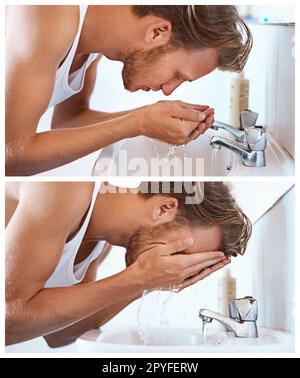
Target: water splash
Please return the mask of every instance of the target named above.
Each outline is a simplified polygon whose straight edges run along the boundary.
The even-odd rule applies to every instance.
[[[176,153],[177,147],[178,146],[174,145],[169,144],[168,148],[167,157],[170,159],[176,157]]]
[[[187,158],[187,144],[183,144],[182,146],[183,150],[183,157],[184,159]]]
[[[178,292],[177,286],[176,285],[169,287],[169,291],[165,292],[161,301],[158,302],[161,303],[160,312],[160,326],[165,327],[169,327],[169,320],[167,314],[167,306],[169,302],[170,302],[172,298],[174,293]],[[159,294],[164,293],[160,289]]]
[[[145,300],[146,295],[150,292],[146,290],[144,290],[142,295],[140,301],[137,314],[137,329],[142,341],[143,341],[144,345],[149,345],[150,336],[149,333],[149,329],[147,325],[148,324],[143,324],[148,321],[148,319],[144,319],[142,312],[142,310]]]
[[[147,291],[144,291],[142,296],[140,302],[137,315],[137,326],[138,332],[144,345],[156,345],[163,344],[164,340],[167,336],[167,331],[170,326],[168,316],[167,308],[174,294],[178,292],[180,288],[175,285],[170,287],[168,291],[163,290],[159,290],[155,293],[151,293],[154,295],[155,305],[151,307],[151,311],[147,311],[146,305],[146,301],[145,297],[151,292]],[[158,326],[160,331],[157,335],[157,328]],[[151,331],[156,329],[156,333]]]
[[[149,139],[151,143],[156,156],[156,158],[158,158],[159,160],[160,156],[155,140],[154,140],[151,138],[149,138]]]

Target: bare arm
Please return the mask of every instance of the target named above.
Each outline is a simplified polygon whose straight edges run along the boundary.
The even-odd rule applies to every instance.
[[[44,337],[47,343],[51,347],[60,347],[69,344],[73,342],[79,337],[86,332],[92,329],[97,329],[107,322],[120,312],[123,309],[139,296],[131,296],[133,297],[119,302],[113,305],[107,307],[93,315],[83,320],[61,330],[45,336]],[[107,254],[107,247],[105,247],[98,259],[93,262],[90,266],[84,279],[81,284],[95,281],[98,267],[100,266]]]
[[[65,241],[73,228],[84,214],[89,204],[90,193],[92,189],[92,183],[30,183],[22,186],[20,203],[7,227],[6,234],[6,333],[7,343],[12,343],[47,334],[71,325],[94,314],[104,308],[121,301],[129,300],[134,296],[138,296],[141,289],[135,277],[134,271],[127,270],[106,279],[66,288],[44,288],[46,282],[54,270],[59,260]]]
[[[92,63],[86,72],[83,90],[67,99],[63,102],[55,106],[52,119],[52,129],[56,129],[77,127],[81,127],[117,118],[127,114],[138,109],[134,109],[117,112],[104,112],[90,108],[90,99],[94,89],[96,81],[98,64],[101,58],[100,54],[97,59]]]

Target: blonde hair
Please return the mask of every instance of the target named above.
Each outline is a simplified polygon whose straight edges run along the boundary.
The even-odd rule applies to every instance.
[[[216,226],[220,228],[222,237],[222,244],[220,249],[228,256],[232,256],[243,255],[252,231],[252,226],[250,220],[237,204],[231,193],[228,185],[222,182],[218,182],[190,183],[202,190],[201,202],[196,204],[189,203],[185,200],[193,195],[189,189],[187,192],[185,184],[180,186],[175,182],[168,182],[170,190],[166,194],[166,183],[161,182],[157,183],[155,193],[151,192],[152,182],[145,182],[140,185],[139,195],[146,199],[159,194],[159,195],[175,197],[178,202],[178,213],[174,221],[169,222],[165,226],[166,228],[170,227],[174,228],[179,227],[185,224],[193,226],[209,227]],[[178,194],[178,187],[183,188]]]
[[[229,5],[163,5],[159,6],[135,5],[132,8],[134,14],[138,17],[143,17],[152,14],[163,18],[171,22],[172,26],[172,34],[169,44],[178,47],[183,47],[187,49],[193,49],[216,48],[219,50],[219,63],[218,68],[224,70],[238,72],[242,71],[247,61],[253,42],[251,33],[248,27],[240,17],[235,6]]]

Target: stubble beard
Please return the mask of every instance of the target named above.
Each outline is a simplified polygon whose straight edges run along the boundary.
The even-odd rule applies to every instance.
[[[169,51],[173,50],[173,47],[168,44],[166,45],[159,46],[150,50],[145,51],[141,50],[137,50],[131,51],[127,53],[124,59],[124,65],[122,71],[122,76],[124,87],[125,89],[130,91],[135,89],[136,82],[138,77],[143,78],[151,76],[151,72],[150,67],[155,65],[154,64],[158,59],[158,58]]]

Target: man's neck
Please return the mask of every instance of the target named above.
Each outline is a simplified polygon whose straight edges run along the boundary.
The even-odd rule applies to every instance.
[[[78,54],[88,54],[94,52],[102,53],[103,55],[112,60],[118,60],[122,61],[126,51],[123,50],[130,48],[129,44],[132,39],[131,37],[134,33],[132,25],[132,18],[134,17],[130,9],[130,6],[96,6],[90,5],[87,10],[77,50]]]
[[[95,202],[91,217],[85,236],[86,241],[92,241],[104,240],[112,244],[127,247],[128,240],[132,232],[130,232],[130,226],[127,221],[121,221],[122,213],[120,210],[121,205],[118,200],[118,193],[99,193]]]

